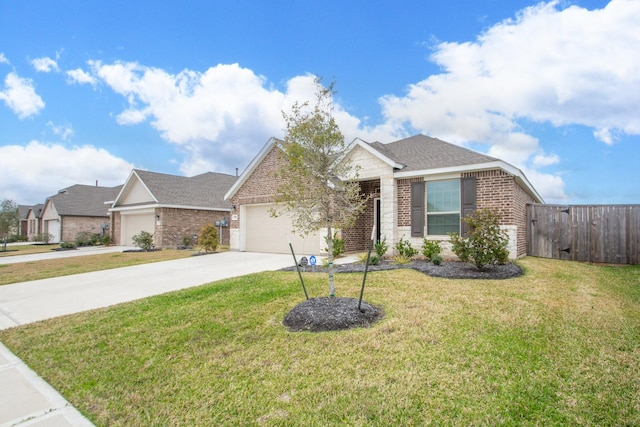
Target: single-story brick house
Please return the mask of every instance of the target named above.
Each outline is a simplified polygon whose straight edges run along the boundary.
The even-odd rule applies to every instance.
[[[357,139],[351,144],[346,155],[359,170],[359,181],[362,194],[369,196],[368,206],[353,228],[341,231],[347,252],[366,250],[374,224],[377,239],[386,239],[390,249],[402,238],[410,240],[414,248],[420,248],[423,239],[449,241],[448,232],[460,232],[464,224],[460,219],[477,209],[488,208],[497,210],[501,215],[501,227],[506,230],[510,238],[509,247],[511,258],[526,255],[526,204],[531,203],[543,203],[542,198],[520,170],[501,160],[424,135],[418,135],[386,144],[376,142],[370,143]],[[273,219],[268,212],[274,204],[277,182],[274,173],[286,164],[279,141],[272,137],[251,162],[225,196],[233,205],[231,220],[231,250],[244,251],[289,252],[286,235],[291,238],[296,252],[302,254],[315,254],[326,250],[322,233],[302,238],[292,233],[290,218],[285,215]]]
[[[34,241],[37,236],[41,234],[41,215],[44,204],[37,204],[29,208],[26,218],[27,222],[27,230],[26,234],[29,241]]]
[[[229,240],[228,222],[231,210],[231,203],[224,200],[224,194],[238,178],[235,176],[211,172],[191,177],[178,176],[134,169],[130,174],[109,210],[111,214],[111,234],[113,243],[117,245],[133,245],[132,237],[144,230],[154,235],[156,247],[165,248],[181,246],[185,237],[197,236],[203,226],[209,223],[214,224],[226,221],[227,226],[221,226],[223,244],[228,244]]]
[[[120,190],[122,186],[110,187],[93,186],[77,184],[61,190],[57,194],[46,199],[40,215],[42,233],[49,233],[51,237],[50,243],[69,242],[74,242],[79,232],[88,232],[94,234],[102,234],[109,224],[109,217],[108,213],[109,203],[113,201]]]

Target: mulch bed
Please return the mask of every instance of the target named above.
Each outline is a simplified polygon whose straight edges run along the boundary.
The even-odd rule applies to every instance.
[[[293,332],[304,331],[319,332],[340,330],[370,326],[382,318],[384,314],[382,310],[363,301],[358,310],[359,300],[354,298],[330,297],[323,297],[319,298],[312,298],[299,304],[284,317],[283,325]]]
[[[509,263],[501,265],[485,266],[482,270],[478,270],[474,265],[461,262],[444,262],[440,265],[435,265],[429,262],[422,260],[418,260],[405,264],[398,264],[391,261],[383,260],[379,265],[370,265],[367,271],[383,271],[397,269],[410,268],[433,277],[437,277],[453,279],[478,279],[501,280],[521,276],[524,272],[519,266]],[[357,263],[336,265],[333,270],[339,273],[353,273],[364,272],[365,264]],[[321,266],[306,267],[302,271],[311,272],[326,272],[328,268]],[[282,269],[285,271],[295,271],[296,267],[294,266]]]
[[[379,308],[373,306],[363,301],[359,311],[358,306],[359,300],[352,298],[333,298],[326,297],[309,299],[297,305],[284,318],[283,325],[293,332],[304,331],[317,332],[332,331],[363,327],[369,327],[384,317],[384,312]],[[521,276],[525,272],[518,266],[510,263],[502,265],[487,266],[480,271],[472,264],[457,262],[444,262],[438,266],[420,259],[407,264],[399,264],[385,260],[378,265],[370,265],[368,271],[381,271],[406,268],[410,268],[430,276],[454,279],[489,279],[498,280]],[[365,264],[343,264],[334,266],[337,273],[353,273],[364,272]],[[300,267],[306,272],[326,272],[327,268],[322,266]],[[286,271],[295,271],[297,267],[293,266],[282,269]]]

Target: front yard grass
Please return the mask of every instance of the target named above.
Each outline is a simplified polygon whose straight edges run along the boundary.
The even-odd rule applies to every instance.
[[[8,246],[6,251],[1,250],[2,246],[0,243],[0,258],[5,257],[19,255],[23,255],[41,253],[48,253],[54,248],[60,247],[59,244],[34,244],[14,245]]]
[[[0,259],[0,285],[43,279],[102,270],[124,267],[147,263],[164,261],[182,258],[192,255],[194,251],[165,249],[161,251],[143,252],[120,252],[95,255],[89,255],[67,258],[33,261],[11,264],[3,264]]]
[[[384,309],[387,316],[373,328],[323,333],[288,333],[281,324],[284,315],[304,298],[295,272],[269,272],[241,277],[112,307],[1,331],[0,339],[97,425],[275,425],[279,426],[374,425],[640,425],[640,266],[610,267],[532,258],[519,261],[527,273],[521,277],[500,281],[438,279],[410,270],[372,272],[368,277],[365,300]],[[338,295],[358,297],[362,274],[336,275]],[[327,292],[325,274],[305,274],[310,296],[324,296]]]

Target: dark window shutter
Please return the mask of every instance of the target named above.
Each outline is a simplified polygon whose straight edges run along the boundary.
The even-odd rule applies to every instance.
[[[411,237],[423,237],[424,233],[424,226],[425,208],[424,204],[425,198],[424,181],[411,183]]]
[[[476,177],[470,177],[466,178],[462,178],[461,183],[461,217],[463,218],[472,215],[476,209]],[[461,234],[464,235],[468,230],[467,224],[463,221],[461,221]]]

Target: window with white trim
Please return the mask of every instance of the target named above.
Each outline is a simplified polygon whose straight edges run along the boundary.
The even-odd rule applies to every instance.
[[[460,233],[460,180],[435,181],[430,181],[426,182],[426,208],[427,236],[444,236],[451,232]]]

